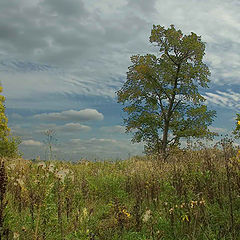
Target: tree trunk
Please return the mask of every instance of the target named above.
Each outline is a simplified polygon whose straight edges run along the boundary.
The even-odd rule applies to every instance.
[[[166,152],[167,144],[168,136],[169,124],[169,120],[165,122],[163,135],[162,142],[162,150],[161,148],[163,156],[163,157],[165,161],[166,156]]]
[[[176,94],[177,86],[178,82],[178,78],[180,70],[180,64],[178,64],[177,67],[176,77],[175,78],[173,91],[171,99],[169,99],[169,108],[167,114],[166,118],[165,116],[165,121],[163,134],[162,143],[162,150],[164,161],[166,160],[167,156],[166,150],[168,142],[167,139],[168,141],[169,122],[170,124],[171,115],[173,114],[174,106],[174,102]]]

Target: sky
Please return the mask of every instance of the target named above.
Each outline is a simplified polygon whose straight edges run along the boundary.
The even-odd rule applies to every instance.
[[[131,64],[130,57],[136,54],[157,53],[158,49],[149,42],[149,38],[153,24],[163,26],[167,29],[172,23],[186,35],[193,32],[201,36],[206,45],[206,52],[204,60],[211,72],[209,88],[202,91],[208,107],[217,111],[217,117],[210,128],[220,134],[230,133],[234,129],[236,113],[240,113],[240,0],[234,0],[172,0],[166,1],[158,0],[15,0],[0,0],[0,78],[6,100],[6,112],[9,119],[9,126],[12,130],[13,135],[21,137],[22,141],[20,148],[25,158],[47,157],[44,131],[51,129],[55,129],[57,142],[54,147],[54,156],[60,160],[99,159],[123,159],[133,155],[141,154],[143,150],[143,144],[131,144],[131,134],[126,134],[123,122],[122,104],[117,103],[116,91],[120,89],[126,80],[126,73]]]

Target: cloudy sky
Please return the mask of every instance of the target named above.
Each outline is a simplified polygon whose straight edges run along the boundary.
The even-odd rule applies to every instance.
[[[0,0],[0,62],[1,80],[6,98],[7,113],[13,134],[22,137],[21,149],[25,158],[33,158],[40,155],[43,159],[45,155],[44,136],[43,132],[49,129],[55,129],[58,141],[54,149],[56,155],[59,159],[102,158],[125,158],[130,155],[140,154],[143,149],[141,144],[130,144],[131,135],[124,134],[122,106],[117,103],[115,93],[123,84],[126,80],[126,74],[131,55],[158,52],[148,41],[153,24],[168,27],[173,24],[185,34],[192,32],[202,36],[202,40],[206,43],[206,54],[204,60],[209,67],[212,74],[210,88],[203,92],[209,108],[217,110],[217,117],[212,128],[222,134],[230,132],[234,126],[234,117],[240,110],[240,0],[210,0],[206,1],[192,0],[114,0]]]

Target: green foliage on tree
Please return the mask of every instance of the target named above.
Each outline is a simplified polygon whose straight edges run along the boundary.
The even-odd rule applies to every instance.
[[[233,133],[235,136],[235,138],[239,139],[240,137],[240,114],[237,113],[236,116],[236,125],[234,130]]]
[[[5,114],[5,105],[4,107],[5,97],[1,95],[0,96],[0,157],[15,157],[19,156],[18,147],[20,143],[20,139],[17,138],[12,136],[10,130],[7,125],[8,123],[8,119]],[[1,93],[3,89],[1,85],[0,88],[0,93]]]
[[[208,66],[202,62],[206,45],[201,41],[201,37],[192,32],[190,35],[184,35],[180,30],[176,30],[173,24],[168,30],[159,25],[153,25],[150,38],[150,42],[159,48],[158,56],[153,54],[139,55],[133,55],[131,58],[132,65],[128,68],[127,79],[123,86],[117,93],[119,102],[125,105],[124,110],[128,116],[124,121],[126,125],[126,131],[134,133],[132,142],[146,142],[145,151],[148,153],[162,153],[166,156],[167,151],[173,147],[178,146],[180,138],[187,138],[191,137],[198,138],[212,138],[217,134],[209,131],[208,126],[212,123],[213,119],[216,115],[216,111],[208,111],[207,106],[202,103],[206,100],[198,91],[198,87],[206,88],[208,87],[210,72]]]

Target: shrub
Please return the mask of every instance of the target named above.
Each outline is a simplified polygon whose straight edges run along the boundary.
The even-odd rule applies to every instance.
[[[12,136],[10,131],[11,131],[9,127],[7,126],[8,122],[8,119],[6,115],[5,114],[5,107],[4,103],[5,101],[5,97],[1,95],[0,96],[0,157],[15,157],[19,156],[18,147],[20,143],[20,139]],[[0,86],[0,94],[2,91],[2,86]]]

